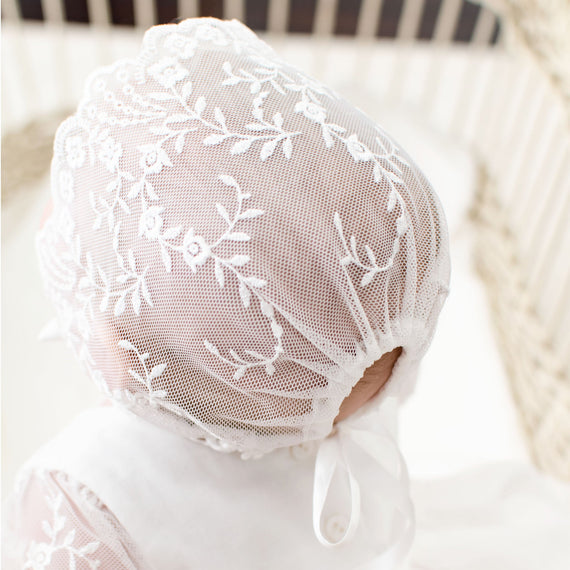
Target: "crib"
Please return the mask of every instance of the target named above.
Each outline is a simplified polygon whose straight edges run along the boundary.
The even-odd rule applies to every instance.
[[[12,247],[25,208],[32,208],[32,198],[22,201],[23,188],[36,187],[49,168],[50,147],[56,125],[76,105],[87,73],[98,65],[136,53],[144,28],[180,17],[209,16],[241,19],[266,39],[286,59],[329,84],[389,127],[395,116],[418,119],[424,132],[451,148],[459,148],[470,157],[471,191],[450,198],[451,242],[468,229],[474,235],[468,251],[484,289],[493,331],[492,339],[503,366],[511,400],[532,461],[548,473],[570,481],[570,71],[570,9],[565,1],[495,0],[496,10],[464,0],[156,0],[108,1],[97,0],[3,0],[2,75],[4,241]],[[35,440],[23,448],[16,441],[20,423],[30,423],[11,394],[26,364],[14,357],[9,339],[3,339],[5,457],[15,465],[47,436],[40,403],[35,411],[22,407],[37,420]],[[4,290],[4,336],[16,338],[22,314],[11,308],[16,299],[6,299],[11,287]],[[79,393],[70,409],[93,398],[93,393]],[[469,322],[453,323],[455,337],[470,328]],[[486,357],[474,347],[469,364]],[[21,288],[16,288],[31,312],[35,310]],[[3,280],[13,270],[8,253]],[[419,137],[415,131],[408,135],[412,146]],[[484,422],[487,409],[479,410]]]

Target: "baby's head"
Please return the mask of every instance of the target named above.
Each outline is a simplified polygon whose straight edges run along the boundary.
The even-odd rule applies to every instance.
[[[92,75],[77,113],[61,126],[56,137],[52,174],[54,208],[39,236],[38,248],[49,295],[57,308],[60,327],[91,375],[104,391],[147,418],[214,446],[246,452],[261,452],[326,436],[334,424],[376,393],[395,366],[388,387],[394,394],[410,391],[418,363],[430,341],[447,288],[449,273],[447,233],[441,207],[426,179],[403,150],[377,125],[326,87],[283,62],[247,28],[237,22],[200,19],[149,29],[137,60],[123,60]],[[347,398],[368,368],[365,385]]]

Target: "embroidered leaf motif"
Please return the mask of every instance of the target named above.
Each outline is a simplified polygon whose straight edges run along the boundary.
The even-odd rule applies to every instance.
[[[244,279],[245,282],[253,287],[259,288],[264,287],[267,283],[265,280],[254,277],[249,277]]]
[[[250,209],[239,215],[238,219],[242,220],[255,218],[263,214],[264,212],[263,210],[257,209]]]
[[[220,357],[219,351],[218,350],[212,343],[205,339],[203,340],[204,344],[207,350],[216,356]]]
[[[246,264],[250,261],[250,257],[246,255],[236,255],[231,258],[229,262],[231,265],[238,266],[242,266]]]
[[[247,151],[250,147],[253,141],[252,139],[244,139],[237,142],[232,146],[231,151],[230,151],[232,155],[239,154],[241,154]]]
[[[132,343],[125,339],[123,339],[118,342],[118,346],[126,350],[135,351],[136,351],[135,347],[132,344]]]
[[[247,234],[243,232],[233,232],[226,235],[226,238],[233,241],[249,241],[251,237]]]
[[[365,245],[365,249],[370,262],[372,265],[376,265],[376,259],[374,254],[371,248],[367,245]]]
[[[271,319],[274,317],[274,310],[272,305],[263,300],[260,300],[260,306],[263,314],[267,317]]]
[[[273,333],[276,338],[280,338],[282,336],[282,332],[283,332],[282,328],[276,321],[272,321],[271,324],[271,328]]]
[[[45,520],[43,521],[42,522],[42,529],[45,534],[50,538],[54,537],[53,536],[53,532],[51,527],[49,523]]]
[[[134,183],[131,187],[131,189],[127,197],[129,199],[133,199],[137,197],[142,187],[143,183],[139,181],[139,182]]]
[[[397,202],[396,196],[396,192],[392,189],[389,195],[387,207],[387,211],[390,212],[393,210],[396,205],[396,200]]]
[[[161,376],[166,368],[167,366],[166,362],[153,367],[150,373],[149,380],[152,380]]]
[[[78,549],[78,552],[82,555],[87,555],[92,554],[99,548],[100,544],[99,542],[93,541]]]
[[[250,304],[251,294],[250,290],[248,288],[243,281],[240,281],[239,287],[239,291],[240,297],[244,306],[244,307],[248,308]]]
[[[182,97],[186,101],[191,94],[192,92],[192,83],[193,82],[189,81],[188,82],[184,84],[181,91]]]
[[[220,216],[225,220],[228,225],[231,225],[229,215],[226,209],[222,204],[218,203],[216,203],[216,208]]]
[[[183,123],[188,121],[189,119],[188,115],[182,114],[176,114],[168,116],[165,120],[165,123]]]
[[[194,109],[199,118],[200,117],[204,110],[206,106],[206,102],[205,97],[201,96],[196,100],[195,104]]]
[[[156,193],[153,186],[150,182],[146,181],[145,180],[144,187],[146,192],[150,200],[159,200],[159,196]]]
[[[104,295],[101,301],[99,308],[100,312],[104,312],[107,310],[109,301],[109,297],[108,295]]]
[[[261,161],[265,161],[266,159],[272,155],[276,147],[278,140],[279,139],[275,139],[268,141],[263,145],[260,153],[260,157]]]
[[[225,129],[226,127],[225,117],[224,117],[223,113],[219,107],[216,107],[214,111],[214,116],[217,122]]]
[[[177,136],[175,143],[175,151],[179,154],[181,153],[184,147],[185,137],[184,133],[181,133],[181,134]]]
[[[365,274],[362,279],[360,284],[362,288],[363,287],[367,286],[372,280],[374,277],[376,272],[372,271],[370,272]]]
[[[292,142],[291,140],[288,136],[283,142],[282,146],[282,150],[284,155],[287,159],[290,159],[292,154]]]
[[[119,296],[115,305],[114,312],[114,317],[118,317],[122,315],[125,309],[125,301],[126,293],[124,293]]]
[[[224,184],[228,186],[237,188],[237,183],[235,179],[231,176],[227,175],[220,175],[219,178]]]
[[[67,534],[64,539],[63,544],[64,546],[68,546],[72,544],[75,538],[75,529],[71,529]]]
[[[224,288],[224,277],[223,268],[220,263],[218,259],[216,259],[215,268],[215,276],[219,284],[220,288]]]
[[[225,135],[215,134],[211,134],[213,135],[210,135],[204,139],[203,144],[207,146],[211,146],[216,145],[224,141],[225,137]]]
[[[182,228],[180,227],[171,227],[173,228],[169,228],[163,232],[162,236],[161,236],[163,240],[170,240],[176,238],[180,233]]]

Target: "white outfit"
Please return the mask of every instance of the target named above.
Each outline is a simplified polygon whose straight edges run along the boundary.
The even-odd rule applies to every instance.
[[[360,528],[366,531],[348,543],[332,548],[320,545],[312,531],[311,506],[316,445],[309,444],[278,450],[257,460],[243,461],[236,453],[221,454],[162,429],[118,407],[103,407],[82,413],[69,428],[39,452],[24,468],[18,496],[22,503],[31,491],[43,492],[52,509],[44,518],[53,530],[54,512],[65,518],[54,541],[45,534],[50,527],[38,520],[19,520],[19,529],[37,529],[21,537],[19,567],[28,568],[71,568],[68,561],[74,556],[80,569],[80,557],[74,553],[90,544],[86,557],[93,563],[101,561],[99,568],[210,569],[307,569],[408,568],[412,570],[479,569],[516,570],[565,570],[570,556],[570,489],[529,469],[503,465],[485,468],[447,480],[418,483],[412,486],[417,516],[416,538],[408,561],[398,566],[385,556],[379,561],[369,549],[365,534],[388,535],[364,510]],[[323,536],[335,543],[345,533],[347,520],[337,489],[332,486],[323,517]],[[355,474],[367,493],[371,492],[363,472]],[[74,527],[75,533],[65,546],[60,546]],[[18,505],[23,516],[32,516]]]

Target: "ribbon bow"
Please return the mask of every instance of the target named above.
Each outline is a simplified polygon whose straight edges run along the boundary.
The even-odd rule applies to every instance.
[[[406,466],[397,444],[395,435],[397,404],[397,398],[391,396],[372,409],[365,410],[339,423],[333,432],[321,443],[316,457],[313,496],[313,527],[319,542],[328,547],[333,547],[350,541],[356,534],[362,522],[363,513],[361,495],[366,499],[364,511],[369,514],[366,526],[368,532],[376,530],[388,536],[373,536],[377,556],[374,560],[374,568],[380,570],[396,568],[405,558],[413,539],[415,526],[414,512],[409,493],[409,483]],[[335,474],[345,474],[348,485],[350,512],[344,533],[334,542],[324,536],[321,527],[322,516]],[[382,520],[383,525],[376,524]]]

